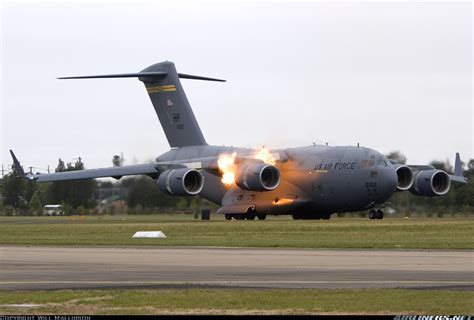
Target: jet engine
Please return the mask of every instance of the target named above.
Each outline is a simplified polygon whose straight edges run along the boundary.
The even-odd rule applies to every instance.
[[[202,190],[204,182],[204,178],[200,172],[194,169],[184,168],[174,169],[167,170],[160,174],[158,181],[159,186],[162,191],[170,195],[181,196],[190,196],[198,194]]]
[[[280,171],[275,166],[268,164],[253,164],[239,167],[236,172],[235,181],[237,185],[241,188],[245,190],[254,191],[270,191],[275,189],[279,186],[280,182]]]
[[[440,196],[444,195],[448,192],[450,188],[451,182],[449,175],[444,171],[440,170],[432,169],[434,170],[423,170],[416,173],[413,186],[409,189],[412,194],[424,196]]]
[[[394,165],[397,175],[398,178],[397,191],[405,191],[411,188],[414,182],[414,176],[412,171],[409,167],[405,165],[397,164],[398,165]]]

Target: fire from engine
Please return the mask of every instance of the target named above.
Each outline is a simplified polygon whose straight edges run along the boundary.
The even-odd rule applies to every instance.
[[[218,159],[218,166],[220,170],[222,173],[222,182],[227,185],[232,185],[230,184],[234,183],[235,171],[236,170],[234,162],[235,162],[236,152],[235,152],[231,154],[221,154]]]
[[[226,153],[219,155],[218,162],[217,160],[218,167],[222,174],[222,178],[221,181],[226,185],[230,185],[235,183],[235,174],[237,170],[237,165],[235,164],[235,160],[238,153],[235,152],[231,154],[226,154]],[[254,155],[253,158],[261,160],[265,163],[273,165],[275,164],[275,160],[269,150],[264,147]]]
[[[270,154],[269,150],[264,147],[255,155],[255,158],[261,160],[266,163],[268,164],[275,165],[275,160],[271,153]]]

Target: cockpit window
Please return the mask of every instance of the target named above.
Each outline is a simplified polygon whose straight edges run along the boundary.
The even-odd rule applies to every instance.
[[[375,165],[375,161],[371,159],[370,160],[366,159],[368,160],[361,160],[360,163],[360,167],[363,168],[369,168]]]

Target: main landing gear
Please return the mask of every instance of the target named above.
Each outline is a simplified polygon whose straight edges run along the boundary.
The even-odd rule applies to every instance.
[[[234,214],[225,214],[225,219],[228,220],[233,220],[231,219],[238,220],[255,220],[255,218],[258,218],[258,220],[265,220],[266,218],[266,214],[263,214],[257,213],[255,209],[249,208],[246,213]]]
[[[384,215],[383,209],[382,211],[381,209],[375,210],[376,209],[371,209],[368,215],[369,219],[383,219]]]

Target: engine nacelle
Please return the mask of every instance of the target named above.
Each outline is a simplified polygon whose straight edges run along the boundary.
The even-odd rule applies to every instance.
[[[405,191],[409,189],[413,186],[414,182],[414,175],[412,171],[408,166],[399,164],[394,165],[397,175],[398,178],[397,191]]]
[[[194,169],[184,168],[174,169],[167,170],[160,174],[158,181],[159,186],[162,191],[170,195],[181,196],[189,196],[196,195],[202,190],[204,183],[204,178],[200,172]]]
[[[237,185],[241,188],[245,190],[254,191],[270,191],[275,189],[279,186],[280,182],[280,171],[275,166],[268,164],[254,164],[252,165],[240,166],[237,170],[235,177],[235,181]]]
[[[448,192],[450,188],[451,182],[449,175],[444,171],[440,170],[432,169],[434,170],[423,170],[416,173],[413,186],[410,190],[412,194],[424,196],[440,196],[444,195]]]

